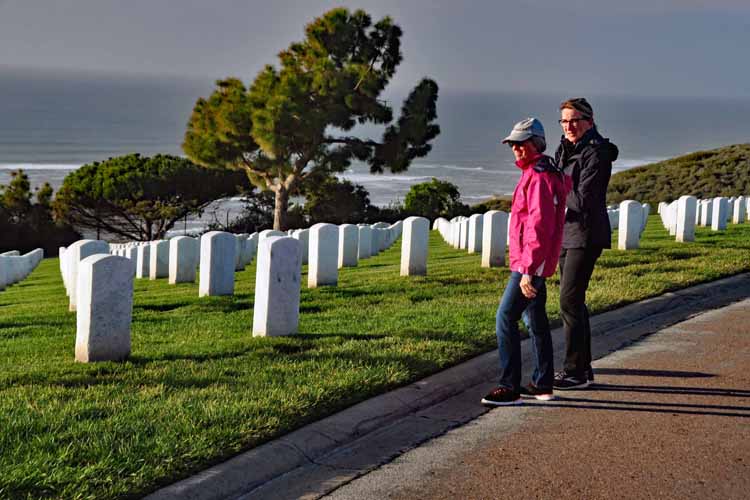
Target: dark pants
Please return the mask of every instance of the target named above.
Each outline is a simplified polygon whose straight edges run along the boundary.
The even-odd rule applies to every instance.
[[[578,376],[584,376],[591,364],[591,334],[588,309],[585,304],[585,296],[596,261],[602,252],[602,248],[562,248],[559,262],[560,274],[560,312],[563,323],[566,340],[566,355],[564,365],[564,371]]]
[[[517,272],[512,272],[499,305],[496,316],[496,333],[499,351],[500,386],[519,392],[521,383],[521,360],[520,337],[518,322],[523,315],[527,325],[535,354],[536,367],[532,377],[533,384],[542,388],[552,388],[554,373],[552,344],[549,324],[546,312],[546,285],[544,277],[532,276],[532,284],[537,290],[536,298],[528,299],[523,295],[519,286],[522,275]]]

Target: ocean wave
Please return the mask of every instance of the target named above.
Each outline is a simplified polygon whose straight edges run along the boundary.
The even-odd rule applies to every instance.
[[[0,170],[16,170],[21,169],[30,171],[33,170],[74,170],[80,167],[82,164],[49,164],[27,163],[15,163],[11,164],[0,164]]]
[[[648,157],[644,158],[638,158],[632,159],[628,158],[624,158],[616,160],[613,164],[613,170],[625,170],[636,167],[644,165],[658,162],[666,160],[668,158],[660,157]]]
[[[338,177],[355,183],[367,184],[371,185],[376,184],[407,183],[412,183],[418,181],[428,181],[433,178],[430,176],[389,176],[352,173],[347,172],[342,174],[338,174]]]
[[[482,166],[470,167],[466,167],[454,165],[423,164],[416,164],[416,163],[411,166],[411,169],[444,169],[448,170],[471,171],[483,171],[486,169]]]
[[[465,201],[470,200],[479,200],[481,201],[499,197],[510,196],[513,194],[511,190],[510,192],[500,193],[496,193],[480,195],[466,195],[462,194],[461,199]]]

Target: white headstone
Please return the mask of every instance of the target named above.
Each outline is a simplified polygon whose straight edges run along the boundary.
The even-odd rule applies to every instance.
[[[133,299],[133,261],[123,257],[100,254],[87,257],[79,263],[78,280],[77,286],[79,297],[75,351],[75,360],[81,362],[110,361],[123,360],[129,356],[131,349],[130,333]]]
[[[403,224],[403,232],[401,256],[401,265],[400,276],[425,275],[427,272],[427,260],[429,241],[429,220],[423,217],[407,217]]]
[[[460,221],[455,218],[450,221],[451,226],[450,227],[449,239],[449,243],[453,248],[458,249],[459,245],[460,237],[459,239],[460,231]]]
[[[256,231],[249,236],[247,240],[250,247],[250,251],[252,255],[250,259],[249,264],[251,262],[253,257],[257,254],[259,235]]]
[[[240,240],[240,257],[243,268],[251,263],[255,255],[255,247],[254,243],[250,241],[250,235],[243,234],[245,235],[240,235],[239,242]]]
[[[137,247],[135,246],[129,246],[125,251],[125,257],[128,258],[133,261],[134,267],[134,273],[137,261]]]
[[[256,279],[253,318],[253,336],[277,336],[297,333],[299,318],[301,267],[301,245],[298,240],[288,237],[267,237],[259,247],[256,271]]]
[[[746,200],[743,196],[739,196],[735,201],[732,220],[733,224],[741,224],[745,222],[746,210]]]
[[[380,244],[380,251],[387,249],[390,245],[389,228],[377,228],[374,230],[381,233],[379,238]]]
[[[667,227],[670,235],[675,236],[677,231],[677,212],[678,208],[677,199],[668,205],[667,212]]]
[[[623,250],[634,249],[639,247],[640,229],[642,222],[642,207],[640,203],[632,200],[626,200],[620,203],[619,213],[620,217],[618,232],[618,249]]]
[[[371,245],[370,256],[376,256],[380,253],[382,245],[382,241],[383,233],[376,227],[372,226],[371,231]]]
[[[197,239],[185,236],[178,236],[169,240],[169,284],[173,284],[187,282],[191,283],[195,281],[199,257],[199,243]]]
[[[137,249],[136,272],[136,278],[145,278],[149,277],[150,257],[150,246],[147,242],[139,245]]]
[[[726,229],[727,216],[728,212],[728,199],[724,197],[715,197],[712,201],[712,218],[711,229],[715,231],[724,230]]]
[[[681,242],[690,242],[695,240],[695,214],[697,210],[697,198],[688,195],[681,196],[678,200],[676,231],[676,241]]]
[[[607,209],[607,217],[609,220],[609,226],[613,231],[620,227],[620,209]]]
[[[150,252],[149,256],[150,260],[149,269],[149,279],[153,280],[161,278],[168,277],[169,273],[169,241],[165,240],[159,240],[150,242]]]
[[[247,237],[247,234],[233,234],[235,241],[235,271],[240,271],[244,270],[246,264],[243,259],[243,253],[244,243]]]
[[[358,259],[364,259],[369,258],[371,254],[372,244],[372,228],[368,225],[359,225],[358,228]]]
[[[468,239],[469,219],[465,218],[460,221],[459,227],[459,249],[466,250],[468,246]]]
[[[643,218],[640,233],[641,231],[642,234],[645,229],[648,222],[648,218],[650,213],[650,206],[648,203],[644,203],[643,205],[642,203],[642,214]]]
[[[9,265],[10,267],[9,259],[5,256],[0,255],[0,290],[4,290],[7,286],[11,284],[10,280]]]
[[[332,224],[324,223],[317,223],[310,228],[309,233],[309,253],[308,276],[308,287],[313,288],[330,285],[336,285],[338,280],[338,227]]]
[[[701,200],[701,225],[704,227],[709,227],[712,222],[712,213],[713,201],[710,199],[706,200]]]
[[[486,268],[503,266],[505,263],[505,257],[507,242],[506,240],[507,236],[508,214],[502,211],[492,210],[483,215],[483,233],[482,256],[481,266]]]
[[[293,232],[292,237],[300,242],[300,246],[301,258],[301,265],[308,264],[309,256],[309,229],[300,229]]]
[[[235,240],[234,235],[230,233],[218,231],[212,231],[202,235],[200,245],[199,297],[208,296],[232,295],[234,291]]]
[[[351,224],[343,224],[339,226],[338,267],[356,267],[358,263],[358,256],[359,234],[358,227]]]
[[[69,270],[69,284],[71,288],[69,291],[69,311],[76,311],[77,303],[77,287],[80,262],[87,257],[98,254],[108,254],[109,250],[107,242],[99,240],[79,240],[69,246],[65,256],[68,258]]]
[[[482,251],[483,227],[483,214],[474,214],[469,217],[468,232],[468,253],[478,253]]]
[[[280,231],[277,230],[268,229],[261,231],[258,236],[258,246],[260,245],[265,238],[272,236],[286,236],[288,235],[284,232]]]

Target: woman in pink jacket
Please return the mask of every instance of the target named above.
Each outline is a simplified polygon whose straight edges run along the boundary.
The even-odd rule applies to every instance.
[[[488,406],[520,404],[522,392],[543,401],[553,399],[553,382],[554,374],[552,344],[546,308],[546,288],[545,279],[555,272],[561,248],[566,196],[571,187],[571,180],[558,169],[552,158],[542,154],[546,148],[544,130],[540,120],[529,118],[516,124],[509,136],[502,141],[510,145],[522,174],[513,194],[509,233],[510,276],[498,308],[496,318],[496,334],[498,339],[500,379],[498,387],[483,398],[482,403]],[[524,316],[535,353],[536,364],[531,383],[527,387],[521,388],[521,355],[518,322]]]

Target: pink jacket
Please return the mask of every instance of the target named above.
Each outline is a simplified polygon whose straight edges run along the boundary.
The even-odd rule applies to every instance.
[[[523,173],[514,191],[509,230],[509,242],[510,270],[525,274],[549,277],[554,273],[558,263],[562,240],[562,233],[565,215],[565,200],[572,187],[572,179],[558,170],[549,156],[541,155],[526,164],[516,162],[517,166],[522,169]]]

